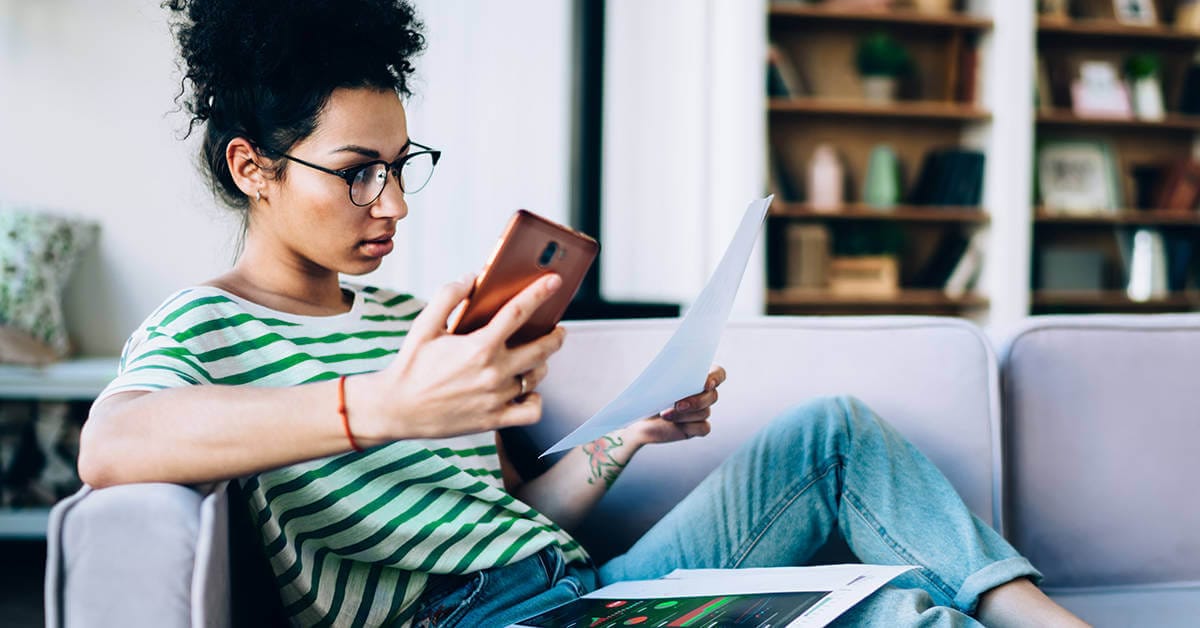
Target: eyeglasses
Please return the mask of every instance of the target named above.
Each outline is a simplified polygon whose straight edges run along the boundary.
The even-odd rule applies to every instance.
[[[286,159],[325,173],[337,176],[345,181],[349,187],[350,200],[355,206],[364,207],[373,204],[381,195],[386,186],[389,172],[395,176],[404,195],[414,194],[422,189],[430,180],[434,168],[440,159],[442,152],[410,140],[406,146],[416,147],[423,150],[409,153],[392,162],[376,160],[339,170],[330,169],[314,164],[279,151],[267,150]]]

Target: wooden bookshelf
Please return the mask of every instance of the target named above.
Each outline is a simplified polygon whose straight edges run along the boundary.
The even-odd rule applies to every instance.
[[[1125,260],[1115,230],[1138,227],[1161,230],[1172,241],[1193,236],[1200,225],[1199,211],[1133,210],[1139,199],[1155,192],[1138,189],[1134,171],[1139,166],[1171,163],[1192,157],[1194,141],[1200,131],[1200,116],[1178,113],[1185,68],[1200,45],[1200,34],[1176,31],[1169,25],[1142,26],[1123,24],[1111,19],[1058,20],[1039,18],[1037,37],[1038,56],[1053,82],[1063,83],[1077,74],[1079,64],[1090,59],[1109,63],[1120,72],[1129,55],[1141,52],[1156,54],[1162,61],[1161,79],[1167,116],[1161,121],[1119,118],[1080,117],[1073,112],[1065,85],[1054,84],[1050,91],[1054,108],[1036,111],[1034,133],[1037,141],[1069,141],[1102,142],[1112,148],[1119,210],[1089,215],[1075,215],[1034,207],[1031,264],[1039,276],[1049,269],[1041,267],[1043,252],[1054,249],[1084,250],[1099,254],[1103,291],[1033,291],[1030,300],[1032,313],[1165,312],[1198,309],[1200,302],[1192,292],[1174,293],[1165,298],[1142,302],[1131,301],[1121,288]],[[1170,17],[1172,7],[1159,4],[1163,17]],[[1186,280],[1186,285],[1195,285],[1194,266]],[[1031,155],[1035,170],[1039,158],[1036,150]]]
[[[1178,131],[1193,132],[1200,131],[1200,116],[1169,114],[1162,121],[1150,121],[1131,118],[1090,118],[1080,117],[1068,110],[1059,110],[1038,112],[1036,120],[1041,125],[1099,130],[1164,131],[1174,132]]]
[[[902,101],[886,104],[875,104],[861,100],[842,98],[801,97],[784,99],[774,98],[768,100],[768,109],[771,114],[783,115],[792,114],[805,114],[811,116],[820,116],[854,118],[875,118],[892,121],[922,121],[959,123],[964,122],[986,122],[992,117],[988,111],[972,104],[941,101]]]
[[[912,314],[935,315],[961,315],[966,312],[986,308],[989,304],[987,298],[970,293],[960,298],[949,297],[939,290],[903,290],[892,296],[868,296],[835,294],[827,290],[798,289],[769,290],[767,298],[768,314]]]
[[[1102,42],[1117,39],[1129,44],[1141,46],[1191,46],[1200,45],[1200,33],[1194,33],[1179,31],[1167,26],[1139,26],[1123,24],[1112,20],[1082,20],[1057,20],[1041,18],[1038,23],[1039,37],[1046,41],[1098,40]]]
[[[850,204],[832,211],[816,210],[802,203],[791,203],[775,201],[772,205],[769,216],[808,221],[886,221],[928,223],[951,223],[986,224],[990,222],[990,216],[980,208],[964,207],[942,207],[899,205],[884,210],[861,204]]]
[[[1161,226],[1184,227],[1200,227],[1200,211],[1139,210],[1133,209],[1122,209],[1110,214],[1080,215],[1047,211],[1040,207],[1035,214],[1035,223],[1040,224],[1108,227],[1119,226]]]
[[[993,25],[992,20],[960,13],[934,14],[921,13],[914,10],[861,10],[829,8],[818,5],[809,5],[792,2],[770,2],[769,11],[770,17],[795,21],[800,20],[814,21],[840,25],[860,25],[906,27],[925,29],[954,30],[969,32],[983,32],[991,29]]]
[[[1166,297],[1147,301],[1133,301],[1122,291],[1105,291],[1101,292],[1083,291],[1076,292],[1068,291],[1035,291],[1032,302],[1035,309],[1134,312],[1142,311],[1149,312],[1184,311],[1200,309],[1200,292],[1192,291],[1171,294]]]

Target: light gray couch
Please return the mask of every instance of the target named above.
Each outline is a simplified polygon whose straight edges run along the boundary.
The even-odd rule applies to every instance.
[[[1103,319],[1094,334],[1072,331],[1093,324],[1086,318],[1033,321],[1007,345],[1004,366],[1008,412],[1001,416],[1001,364],[980,331],[968,322],[941,318],[774,318],[729,325],[716,360],[729,370],[710,437],[643,451],[628,469],[578,536],[598,558],[614,554],[648,528],[732,449],[781,410],[812,396],[853,393],[890,421],[939,466],[975,514],[1011,536],[1047,575],[1047,586],[1065,587],[1061,600],[1097,625],[1193,626],[1200,611],[1200,557],[1197,492],[1189,487],[1199,468],[1186,453],[1200,435],[1195,384],[1150,376],[1153,371],[1193,376],[1200,371],[1200,317]],[[243,610],[231,616],[230,555],[226,492],[221,488],[205,497],[186,487],[143,485],[82,492],[58,505],[52,514],[46,588],[48,626],[218,626],[242,617]],[[568,344],[552,360],[550,377],[542,384],[547,418],[526,434],[533,448],[548,445],[611,398],[656,351],[674,327],[673,321],[571,323]],[[1126,352],[1147,356],[1135,371],[1093,359],[1084,345],[1096,342],[1107,346],[1111,334],[1129,334]],[[1148,409],[1132,429],[1122,430],[1117,448],[1098,435],[1116,424],[1129,425],[1128,407]],[[1143,335],[1175,329],[1168,341],[1146,343],[1147,354],[1137,352]],[[1099,510],[1104,495],[1129,509]],[[1006,486],[1004,441],[1011,447]],[[1148,394],[1174,400],[1139,402]],[[1079,429],[1094,431],[1086,440],[1076,436]],[[1048,341],[1069,330],[1062,343]],[[1075,404],[1096,394],[1099,401]],[[1129,450],[1135,442],[1151,448]]]

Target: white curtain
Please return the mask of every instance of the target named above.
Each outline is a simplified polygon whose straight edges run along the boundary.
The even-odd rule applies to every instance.
[[[602,293],[607,299],[688,303],[695,298],[718,262],[748,203],[762,194],[765,187],[765,110],[766,0],[608,0],[606,22],[602,238]],[[735,315],[751,315],[763,312],[765,278],[761,239],[759,249],[749,264],[735,306]]]

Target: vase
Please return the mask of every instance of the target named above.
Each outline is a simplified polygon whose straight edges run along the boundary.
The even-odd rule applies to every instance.
[[[1167,296],[1167,271],[1165,247],[1161,233],[1150,229],[1139,229],[1134,233],[1129,260],[1128,282],[1126,292],[1129,299],[1136,302],[1143,302]]]
[[[815,149],[809,164],[807,186],[809,206],[815,211],[832,212],[840,209],[844,202],[844,173],[842,165],[835,148],[827,143],[822,143]]]
[[[1131,87],[1133,105],[1136,115],[1139,119],[1151,121],[1160,121],[1164,119],[1165,115],[1161,85],[1157,76],[1150,76],[1133,80]]]
[[[864,98],[869,102],[879,104],[889,104],[895,101],[898,87],[898,82],[896,78],[891,76],[862,76],[861,80]]]
[[[901,195],[898,159],[893,149],[886,145],[878,145],[872,151],[869,158],[866,175],[864,179],[863,202],[877,209],[888,210],[898,203]]]

